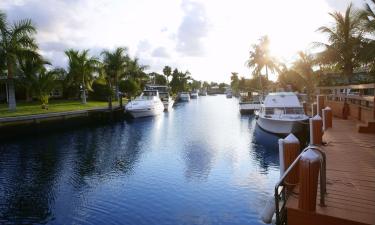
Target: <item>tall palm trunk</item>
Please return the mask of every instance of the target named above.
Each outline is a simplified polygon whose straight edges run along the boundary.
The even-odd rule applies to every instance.
[[[109,88],[110,92],[109,90],[108,101],[108,106],[109,110],[112,110],[112,85],[110,79],[108,82]]]
[[[268,66],[267,65],[265,66],[266,70],[266,79],[268,82]]]
[[[115,100],[118,101],[119,101],[119,87],[118,76],[116,76],[115,79]]]
[[[31,88],[29,87],[27,87],[26,90],[26,102],[31,102],[32,100]]]
[[[84,75],[83,75],[82,90],[82,104],[86,104],[87,103],[86,98],[86,91],[85,84]]]
[[[8,107],[10,111],[15,111],[16,109],[16,104],[15,89],[13,75],[13,68],[8,58],[7,66],[8,74],[7,85],[8,93]]]

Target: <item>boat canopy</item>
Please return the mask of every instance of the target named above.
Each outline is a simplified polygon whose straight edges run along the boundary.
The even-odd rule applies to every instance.
[[[283,108],[298,107],[302,107],[298,98],[293,92],[275,92],[273,93],[269,93],[266,97],[264,101],[264,107],[269,108]]]

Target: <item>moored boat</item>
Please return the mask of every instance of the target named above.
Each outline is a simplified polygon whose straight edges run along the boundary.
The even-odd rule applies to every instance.
[[[129,113],[132,117],[136,118],[143,117],[155,116],[161,114],[164,110],[164,106],[160,98],[159,99],[159,94],[157,90],[144,90],[142,94],[133,100],[128,103],[125,107],[125,112]]]
[[[207,96],[207,92],[206,89],[201,89],[199,92],[199,96]]]
[[[178,100],[183,102],[187,102],[190,101],[190,94],[187,92],[180,92],[178,95]]]
[[[249,92],[247,93],[240,93],[239,107],[241,115],[249,114],[253,114],[255,111],[260,110],[261,106],[261,96],[256,93]]]
[[[277,134],[283,134],[296,133],[302,130],[306,121],[310,118],[306,115],[304,113],[303,107],[297,97],[293,92],[275,92],[267,95],[261,107],[257,120],[257,124],[263,129],[269,132]]]
[[[193,99],[197,99],[198,97],[198,91],[194,90],[190,93],[190,98]]]
[[[164,106],[164,110],[167,111],[169,111],[173,106],[175,101],[174,100],[170,95],[169,92],[169,88],[168,86],[160,85],[146,85],[146,90],[157,90],[159,94],[159,96]]]

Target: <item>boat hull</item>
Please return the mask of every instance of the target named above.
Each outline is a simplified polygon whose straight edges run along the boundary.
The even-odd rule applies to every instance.
[[[168,101],[163,101],[164,109],[164,111],[168,111],[171,110],[174,104],[174,101],[172,100]]]
[[[198,94],[193,94],[189,97],[192,99],[197,99],[198,98]]]
[[[159,108],[149,109],[135,109],[127,110],[126,112],[130,114],[133,118],[148,117],[160,115],[164,110],[164,107],[157,107]]]
[[[285,135],[285,134],[296,133],[300,132],[304,128],[304,124],[307,120],[279,120],[271,119],[259,116],[257,120],[257,124],[264,130],[271,133]]]
[[[184,97],[186,96],[181,97],[180,95],[179,100],[179,101],[184,102],[189,102],[190,101],[190,97]]]

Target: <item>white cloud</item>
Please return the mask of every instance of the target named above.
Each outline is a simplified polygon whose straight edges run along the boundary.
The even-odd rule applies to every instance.
[[[184,12],[184,16],[182,21],[178,29],[177,35],[177,43],[176,50],[184,56],[200,56],[204,55],[205,47],[203,43],[203,39],[207,36],[209,29],[208,17],[207,19],[204,5],[200,3],[187,0],[183,0],[181,6]]]
[[[153,58],[154,57],[163,58],[169,58],[170,56],[165,47],[157,47],[159,48],[155,48],[152,53]]]

